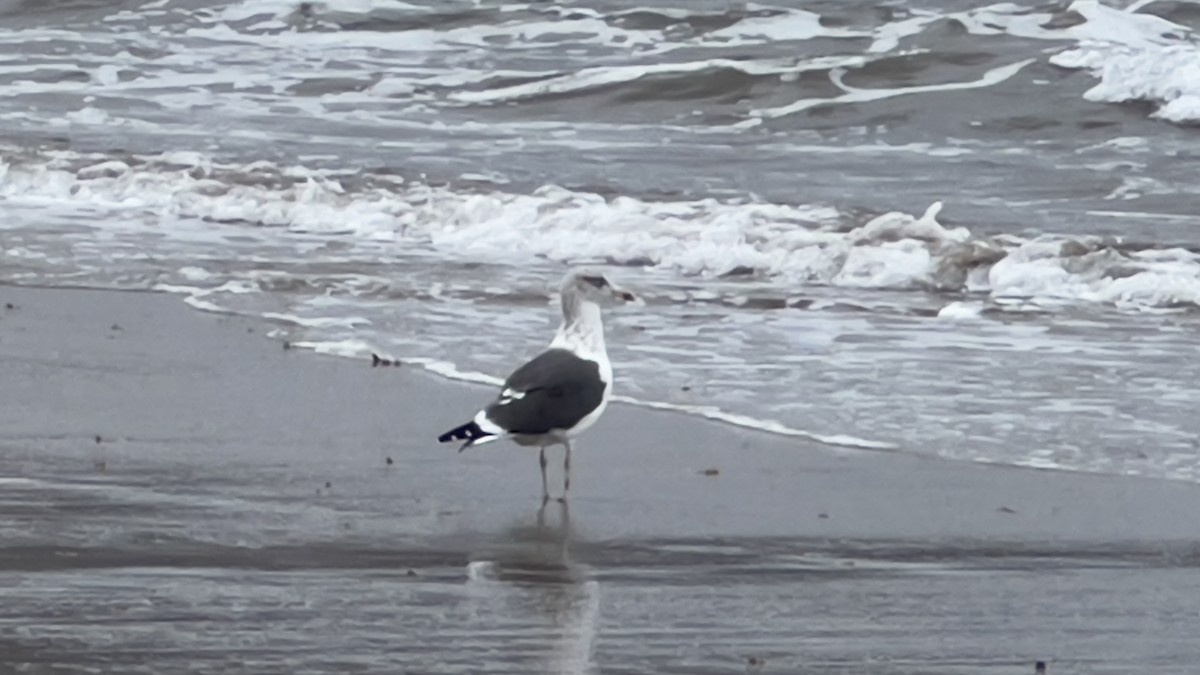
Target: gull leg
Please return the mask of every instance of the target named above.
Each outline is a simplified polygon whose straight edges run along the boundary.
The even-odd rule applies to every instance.
[[[547,478],[547,460],[545,450],[545,446],[542,446],[540,450],[539,460],[543,490],[543,505],[547,502],[549,498]]]
[[[571,446],[569,441],[564,441],[565,452],[564,457],[564,482],[563,495],[560,501],[565,503],[566,498],[569,491],[570,483],[571,457]]]
[[[564,562],[568,562],[569,558],[569,547],[572,536],[572,532],[569,505],[567,501],[564,499],[560,501],[560,517],[562,533],[561,546],[561,552]]]

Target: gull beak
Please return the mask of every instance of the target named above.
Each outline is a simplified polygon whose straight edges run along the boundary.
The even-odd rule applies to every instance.
[[[632,304],[636,306],[644,306],[644,301],[639,297],[633,293],[624,289],[614,286],[612,289],[612,293],[614,297],[623,302],[628,304]]]

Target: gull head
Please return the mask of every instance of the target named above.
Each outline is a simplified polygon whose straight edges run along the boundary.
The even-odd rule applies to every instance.
[[[567,295],[573,295],[581,299],[593,302],[600,305],[608,305],[630,303],[638,305],[644,304],[635,294],[613,283],[607,275],[595,269],[589,268],[578,268],[570,271],[565,277],[562,284],[562,294]]]

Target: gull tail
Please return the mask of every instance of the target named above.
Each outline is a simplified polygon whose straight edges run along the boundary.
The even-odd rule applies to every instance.
[[[476,421],[471,421],[446,432],[437,438],[439,442],[443,443],[455,440],[464,440],[466,441],[459,449],[459,453],[467,448],[476,445],[496,440],[498,436],[482,429]]]

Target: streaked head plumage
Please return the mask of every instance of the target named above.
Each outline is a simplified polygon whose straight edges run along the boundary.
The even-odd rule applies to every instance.
[[[618,286],[603,272],[595,268],[587,267],[579,267],[569,271],[564,278],[561,291],[565,294],[572,294],[584,299],[601,304],[608,304],[614,301],[629,303],[635,303],[639,301],[635,294]]]

